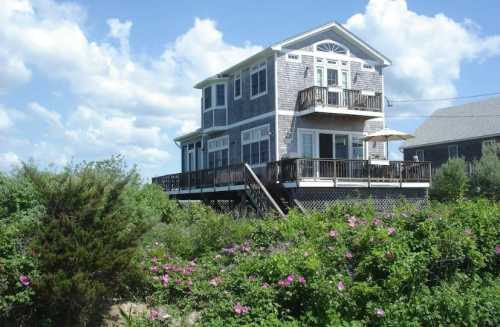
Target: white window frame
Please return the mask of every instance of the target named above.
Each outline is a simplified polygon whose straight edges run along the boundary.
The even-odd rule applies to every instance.
[[[212,121],[214,125],[215,121],[215,110],[219,110],[222,109],[226,110],[226,127],[228,124],[228,113],[227,109],[228,101],[228,82],[217,82],[212,84],[204,86],[202,93],[202,123],[203,129],[207,129],[216,128],[222,126],[214,126],[208,127],[204,126],[204,117],[205,113],[210,113],[211,111],[212,117]],[[225,103],[221,107],[221,105],[217,106],[217,85],[224,85],[224,99]],[[207,87],[211,87],[211,107],[205,109],[205,90]]]
[[[227,107],[227,83],[215,83],[214,82],[212,90],[213,89],[212,99],[214,100],[212,105],[214,105],[209,109],[223,109]],[[224,87],[224,104],[220,105],[217,105],[217,87],[221,85],[225,86]]]
[[[250,72],[250,81],[249,85],[250,95],[250,99],[252,100],[265,95],[267,94],[269,85],[268,84],[268,75],[267,64],[267,60],[265,60],[251,67]],[[260,71],[262,71],[262,69],[266,71],[265,75],[266,83],[266,88],[265,90],[254,95],[252,95],[252,75],[256,73],[257,73],[258,79],[258,90],[260,90]]]
[[[297,63],[301,63],[302,61],[302,56],[299,54],[293,52],[290,52],[286,53],[286,61],[291,62]],[[290,58],[290,56],[296,56],[296,58]]]
[[[245,162],[243,160],[244,155],[243,152],[243,146],[248,144],[257,143],[259,144],[259,157],[258,164],[253,164],[247,163],[252,167],[265,167],[271,160],[271,148],[270,137],[271,133],[270,124],[265,124],[259,126],[244,130],[241,133],[241,162]],[[261,162],[260,153],[261,155],[260,146],[260,142],[267,140],[268,142],[268,161],[263,163]],[[249,133],[252,135],[255,130],[261,130],[260,136],[254,139],[250,137],[249,141],[244,139],[244,134]],[[266,135],[262,135],[262,129],[267,129]],[[250,157],[251,155],[251,149],[250,151]]]
[[[236,73],[235,73],[234,77],[233,86],[233,90],[234,100],[238,100],[242,98],[243,89],[242,84],[242,72],[240,71]],[[238,96],[236,96],[236,80],[239,80],[240,82],[240,95]]]
[[[460,158],[459,157],[459,153],[458,144],[451,144],[453,145],[448,145],[448,159]],[[454,148],[456,149],[456,157],[451,157],[450,153],[450,149],[451,149]]]
[[[333,150],[332,148],[333,157],[336,158],[335,147],[335,135],[348,135],[348,160],[352,160],[352,136],[357,136],[361,138],[367,135],[363,132],[347,131],[327,130],[319,129],[315,129],[297,128],[298,146],[298,153],[301,155],[303,152],[303,147],[301,134],[306,133],[313,134],[313,158],[319,159],[319,134],[331,134],[333,139]],[[368,157],[368,147],[366,142],[363,142],[363,156],[362,160],[366,160]]]
[[[318,54],[318,53],[323,54],[331,54],[340,56],[349,57],[350,55],[350,51],[349,47],[348,47],[343,44],[333,40],[329,39],[324,39],[324,40],[317,42],[313,44],[313,51]],[[343,54],[336,52],[328,52],[317,50],[317,46],[321,44],[324,43],[332,43],[345,49],[347,53]],[[318,55],[321,56],[323,55]]]
[[[347,61],[343,60],[324,56],[322,57],[315,57],[314,62],[315,63],[314,68],[313,76],[314,80],[314,85],[319,86],[328,87],[329,91],[342,93],[342,91],[344,88],[342,84],[342,73],[345,72],[347,73],[347,84],[345,89],[351,89],[351,71],[349,63],[345,66],[341,63]],[[333,69],[337,70],[337,86],[328,86],[328,69]],[[322,69],[322,85],[317,85],[318,75],[318,68]],[[332,63],[333,60],[336,63]]]
[[[229,135],[224,135],[226,136],[223,136],[207,140],[207,162],[206,167],[208,170],[209,162],[209,155],[211,152],[215,152],[220,151],[227,149],[227,157],[228,167],[230,164],[230,156],[229,139]],[[223,141],[221,145],[217,146],[215,146],[211,148],[211,144],[216,143],[219,141]],[[216,169],[221,168],[214,165],[213,169]]]
[[[298,155],[303,156],[304,151],[304,147],[302,135],[311,135],[312,137],[312,158],[316,158],[316,139],[315,134],[313,131],[305,130],[299,130],[298,135]]]

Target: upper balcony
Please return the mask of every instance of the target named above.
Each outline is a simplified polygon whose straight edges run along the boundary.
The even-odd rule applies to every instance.
[[[363,91],[346,89],[338,90],[333,90],[327,87],[313,86],[298,92],[298,111],[303,115],[314,113],[328,113],[342,115],[361,116],[359,117],[372,118],[383,117],[382,107],[383,103],[382,94],[380,93],[365,94]]]

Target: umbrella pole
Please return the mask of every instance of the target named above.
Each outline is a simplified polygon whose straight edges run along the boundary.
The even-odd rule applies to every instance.
[[[389,152],[388,141],[388,137],[386,137],[386,160],[389,161]]]

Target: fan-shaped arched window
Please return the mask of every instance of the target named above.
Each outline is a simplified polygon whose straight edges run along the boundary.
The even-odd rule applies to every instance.
[[[326,41],[328,42],[323,42],[316,45],[316,49],[317,51],[326,52],[332,52],[340,54],[348,54],[348,49],[341,45],[337,43],[330,41]]]

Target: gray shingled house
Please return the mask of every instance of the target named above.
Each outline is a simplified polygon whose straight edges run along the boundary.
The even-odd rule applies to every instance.
[[[492,144],[500,143],[500,96],[484,100],[437,110],[416,130],[414,138],[407,141],[403,146],[405,160],[411,160],[416,156],[420,160],[430,161],[436,169],[451,158],[461,157],[468,161],[476,160],[480,158],[485,147]]]
[[[384,128],[384,83],[383,70],[392,64],[390,60],[335,21],[274,44],[245,60],[194,85],[201,91],[201,127],[195,131],[174,139],[181,149],[182,173],[156,177],[153,182],[162,185],[171,196],[179,199],[202,200],[219,209],[226,208],[242,210],[252,206],[260,215],[270,209],[285,214],[289,207],[296,206],[302,210],[323,208],[335,201],[355,201],[372,198],[379,208],[384,208],[403,197],[418,203],[425,202],[430,181],[430,164],[425,162],[411,162],[387,161],[384,144],[364,142],[363,136]]]

